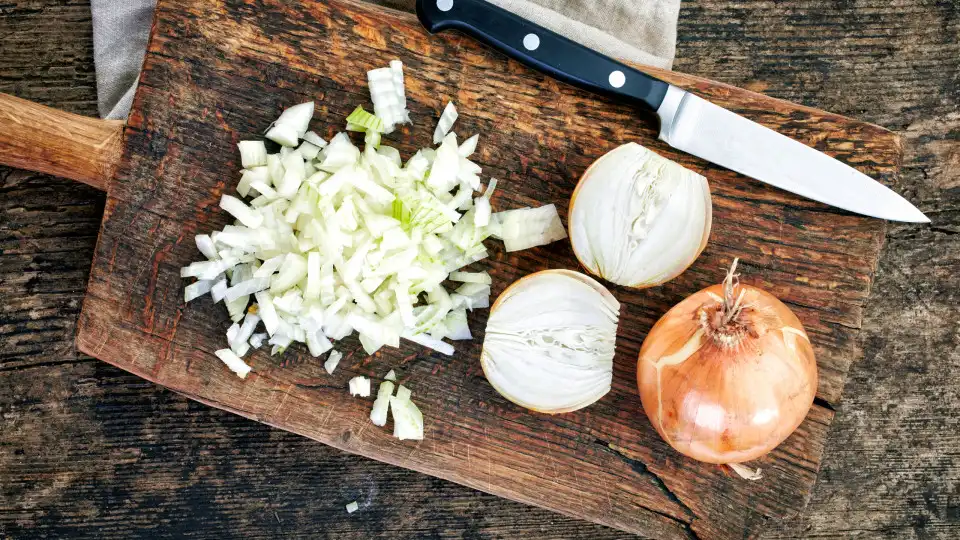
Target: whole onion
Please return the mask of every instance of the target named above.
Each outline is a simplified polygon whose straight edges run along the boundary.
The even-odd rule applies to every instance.
[[[738,283],[735,273],[736,259],[724,282],[697,292],[673,307],[654,326],[643,343],[638,360],[638,385],[643,408],[657,431],[676,450],[694,459],[716,464],[737,464],[760,457],[775,448],[801,424],[812,404],[817,387],[817,366],[809,339],[800,322],[790,309],[772,295],[755,287]]]

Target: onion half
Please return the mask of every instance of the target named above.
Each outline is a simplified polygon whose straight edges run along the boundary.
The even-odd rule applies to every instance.
[[[616,284],[637,288],[659,285],[676,277],[694,262],[707,245],[712,223],[712,205],[709,186],[705,178],[635,143],[627,143],[604,155],[589,167],[582,177],[572,196],[569,215],[569,234],[575,254],[583,266],[591,273]]]
[[[498,392],[513,403],[535,411],[554,414],[574,411],[596,402],[610,390],[616,334],[619,315],[619,304],[612,294],[596,281],[582,274],[567,270],[546,270],[520,279],[505,290],[491,307],[481,358],[481,365],[488,380]]]

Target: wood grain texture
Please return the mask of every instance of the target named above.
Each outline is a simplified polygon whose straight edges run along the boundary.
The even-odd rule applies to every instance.
[[[114,120],[101,120],[58,110],[5,94],[0,94],[0,164],[53,175],[81,182],[106,192],[107,184],[113,177],[121,156],[124,121]]]
[[[656,141],[652,123],[639,121],[631,108],[589,96],[538,75],[456,35],[428,38],[411,17],[346,3],[292,5],[161,1],[127,136],[127,149],[109,198],[78,337],[81,350],[204,402],[317,439],[339,448],[622,529],[662,538],[753,536],[767,520],[795,516],[804,506],[816,477],[827,431],[850,363],[860,356],[858,338],[863,309],[883,235],[883,223],[849,215],[769,188],[674,151]],[[615,290],[624,305],[613,391],[586,411],[554,417],[532,415],[505,402],[485,382],[476,365],[480,342],[468,345],[450,360],[408,346],[366,358],[352,339],[340,345],[349,353],[343,369],[331,379],[299,349],[293,366],[281,367],[263,354],[252,357],[255,374],[243,383],[210,359],[223,334],[225,312],[207,303],[183,307],[177,268],[195,256],[191,235],[226,222],[215,203],[233,181],[222,172],[236,170],[235,141],[255,136],[285,105],[316,98],[321,132],[331,132],[354,104],[367,101],[363,72],[398,57],[406,63],[412,116],[433,119],[447,98],[456,100],[461,110],[460,131],[488,134],[478,158],[487,173],[502,179],[506,188],[493,200],[500,209],[553,201],[563,213],[580,171],[620,141],[637,140],[707,176],[713,184],[716,226],[710,247],[691,270],[667,286],[651,291]],[[815,343],[821,371],[818,401],[802,428],[759,464],[767,471],[764,482],[745,483],[720,468],[695,463],[670,451],[641,416],[633,384],[635,356],[645,333],[660,314],[686,294],[717,281],[733,255],[745,259],[746,279],[776,294],[795,309]],[[667,75],[674,82],[847,161],[882,181],[894,183],[901,153],[898,138],[882,128],[678,74]],[[423,444],[400,443],[367,423],[369,403],[348,397],[342,388],[353,373],[381,376],[391,367],[400,367],[431,421]],[[559,245],[514,255],[495,248],[487,267],[495,277],[494,294],[518,277],[547,267],[577,267],[568,246]],[[429,137],[431,119],[393,138],[405,154]],[[482,336],[483,315],[473,316],[474,335]]]
[[[18,538],[279,538],[625,538],[622,533],[363,458],[191,401],[74,350],[73,338],[105,195],[78,183],[0,168],[0,321],[0,351],[0,536]],[[959,13],[954,2],[841,3],[810,0],[740,2],[696,0],[683,3],[676,68],[875,122],[896,130],[905,139],[906,156],[900,188],[936,219],[934,227],[891,226],[864,318],[865,360],[854,365],[834,422],[814,497],[802,515],[762,535],[779,538],[956,538],[960,533],[958,444],[960,389],[953,374],[960,366],[957,328],[960,273],[955,269],[960,246],[956,156],[960,156]],[[89,13],[85,0],[16,0],[0,7],[0,90],[76,113],[96,115]],[[347,516],[341,506],[353,498],[366,503],[361,512]],[[13,332],[18,346],[5,347]],[[18,279],[26,268],[33,279]]]

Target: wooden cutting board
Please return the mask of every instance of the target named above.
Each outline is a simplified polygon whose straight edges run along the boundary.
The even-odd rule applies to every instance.
[[[82,351],[197,400],[362,455],[584,519],[655,538],[747,538],[803,510],[816,479],[830,425],[851,363],[860,358],[860,322],[884,235],[884,224],[796,197],[677,152],[657,141],[655,117],[555,82],[457,34],[427,36],[413,16],[345,1],[160,0],[119,166],[109,186],[105,214],[77,338]],[[260,351],[248,357],[255,371],[244,381],[235,376],[211,353],[224,345],[227,311],[207,298],[185,305],[178,268],[199,257],[192,236],[229,223],[217,204],[222,193],[233,192],[240,167],[235,142],[257,137],[285,106],[316,99],[315,130],[328,137],[343,126],[343,119],[358,103],[370,107],[364,72],[395,59],[404,61],[410,112],[415,124],[386,139],[406,156],[430,140],[438,113],[449,99],[459,106],[458,134],[482,134],[477,160],[486,174],[502,180],[493,204],[500,210],[554,202],[565,219],[569,197],[580,175],[592,161],[622,143],[634,140],[707,176],[713,189],[714,227],[709,247],[690,270],[666,286],[644,291],[610,287],[623,306],[612,390],[597,405],[557,417],[528,412],[504,400],[486,383],[478,362],[486,311],[471,314],[472,343],[460,342],[452,359],[409,344],[368,357],[353,337],[337,344],[347,357],[332,377],[300,346],[275,359]],[[699,463],[679,455],[662,442],[642,412],[635,388],[635,358],[648,329],[667,309],[688,294],[719,281],[734,256],[742,258],[743,280],[772,292],[794,309],[815,343],[820,371],[819,395],[806,421],[784,444],[755,464],[764,470],[762,481],[746,482],[722,467]],[[690,76],[647,70],[841,159],[888,184],[896,182],[902,150],[896,136],[882,128]],[[427,436],[423,442],[399,442],[367,420],[372,400],[349,397],[346,382],[358,373],[379,379],[392,367],[412,390],[425,418]],[[492,257],[476,266],[492,273],[495,296],[518,277],[546,268],[578,268],[568,242],[508,255],[497,242],[490,242]]]

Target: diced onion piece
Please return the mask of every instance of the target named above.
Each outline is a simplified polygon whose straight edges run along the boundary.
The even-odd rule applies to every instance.
[[[413,302],[410,293],[408,284],[399,283],[393,289],[396,299],[397,308],[400,313],[401,319],[405,327],[411,328],[416,324],[416,320],[413,314]]]
[[[501,229],[500,234],[507,252],[522,250],[547,244],[567,237],[566,232],[561,222],[555,206],[551,204],[537,208],[527,208],[502,212],[497,214]]]
[[[458,113],[455,106],[452,102],[448,102],[443,111],[439,119],[435,130],[433,143],[437,144],[441,143],[450,131],[454,123],[458,117]]]
[[[301,184],[306,178],[305,162],[303,156],[298,153],[291,153],[282,160],[282,164],[284,168],[284,173],[280,181],[275,183],[278,195],[285,198],[292,198],[298,191]]]
[[[370,381],[368,378],[361,376],[353,377],[349,382],[349,391],[352,396],[369,397],[371,392]]]
[[[233,301],[239,298],[265,290],[270,286],[270,278],[253,278],[240,282],[228,288],[224,291],[224,295],[227,301]]]
[[[216,351],[215,350],[215,355],[223,361],[232,372],[236,373],[241,378],[245,378],[252,368],[247,364],[230,349],[221,349]]]
[[[370,342],[370,344],[378,344],[372,351],[367,345],[365,349],[368,354],[372,354],[382,345],[389,345],[395,347],[399,347],[400,334],[381,321],[376,321],[369,317],[355,312],[347,316],[346,321],[349,324],[359,333],[362,340],[365,336]]]
[[[378,116],[365,111],[362,106],[358,106],[347,118],[348,129],[353,125],[355,131],[374,131],[382,133],[384,130],[384,121]]]
[[[251,186],[255,182],[262,186],[269,182],[269,169],[265,166],[257,166],[243,171],[241,178],[237,186],[237,192],[243,197],[247,197],[249,194]]]
[[[226,278],[220,278],[211,288],[210,293],[212,298],[215,302],[219,302],[223,300],[225,296],[226,292],[228,288],[228,283]]]
[[[461,143],[458,149],[458,154],[464,158],[468,158],[475,152],[479,138],[479,134],[475,134]]]
[[[452,272],[449,277],[449,280],[466,283],[471,283],[484,284],[488,285],[492,283],[492,279],[487,272],[480,272],[474,273],[457,271],[459,272]]]
[[[448,208],[462,209],[466,203],[470,202],[473,192],[472,188],[461,183],[460,187],[457,192],[457,193],[447,204]]]
[[[379,385],[377,397],[374,403],[370,414],[370,418],[373,423],[378,426],[383,426],[386,424],[390,401],[391,396],[394,388],[394,383],[388,380],[386,380]]]
[[[483,193],[482,197],[489,201],[496,188],[498,184],[498,180],[495,178],[491,178]]]
[[[342,353],[336,350],[332,350],[329,355],[327,360],[324,363],[324,368],[328,374],[332,374],[338,365],[342,357]]]
[[[214,280],[200,280],[186,287],[184,291],[184,298],[185,302],[189,302],[211,291],[214,284]]]
[[[301,139],[306,142],[316,146],[321,149],[327,146],[328,142],[312,131],[307,131]]]
[[[254,271],[253,276],[255,278],[270,278],[277,270],[285,259],[285,255],[278,255],[264,261],[257,270]]]
[[[396,396],[398,400],[403,401],[409,401],[411,397],[412,392],[406,387],[401,385],[397,388],[397,392]]]
[[[447,338],[453,340],[469,340],[473,338],[472,334],[470,331],[466,311],[465,309],[457,309],[451,311],[444,320],[444,324],[447,330]]]
[[[261,347],[262,345],[270,336],[266,333],[256,333],[251,336],[248,342],[252,348],[256,349]]]
[[[396,77],[395,70],[391,67],[376,69],[367,72],[368,83],[375,114],[384,120],[384,133],[391,133],[397,124],[410,122],[405,107],[405,97],[403,97],[402,76],[402,65],[397,68],[401,71],[399,82]]]
[[[346,505],[346,510],[348,514],[351,514],[355,512],[359,509],[359,504],[355,501],[351,502]]]
[[[241,156],[241,161],[243,169],[250,169],[259,166],[266,165],[267,153],[265,145],[262,141],[239,141],[238,146]]]
[[[385,205],[391,203],[396,197],[393,193],[371,180],[369,175],[364,170],[358,170],[356,175],[353,179],[353,185],[362,192],[370,196],[372,200],[379,204]]]
[[[241,200],[229,195],[224,194],[221,198],[220,205],[223,209],[232,215],[244,225],[253,229],[260,227],[263,222],[263,216],[256,210],[251,209]]]
[[[457,177],[460,165],[460,157],[457,151],[456,138],[454,134],[450,134],[442,139],[442,143],[437,150],[435,159],[430,168],[430,172],[427,178],[427,184],[436,192],[448,192],[457,185]]]
[[[308,255],[307,260],[307,282],[303,295],[306,300],[316,300],[320,298],[321,286],[321,256],[319,252],[315,251],[311,251]]]
[[[384,378],[387,381],[395,381],[396,379],[396,374],[395,372],[392,368],[386,375]]]
[[[243,319],[249,301],[249,295],[236,298],[232,301],[226,300],[225,303],[230,317],[233,322],[237,322]]]
[[[228,343],[233,342],[236,338],[240,331],[240,324],[235,323],[229,327],[226,333]]]
[[[403,63],[399,60],[392,60],[389,64],[393,78],[393,83],[394,89],[397,93],[398,102],[403,113],[403,119],[398,123],[409,123],[410,121],[409,114],[406,108],[407,102],[405,94],[405,84],[403,70]]]
[[[272,278],[270,293],[274,295],[282,293],[299,283],[307,275],[307,262],[302,256],[295,253],[288,253],[285,258],[279,273]]]
[[[277,126],[290,126],[296,133],[298,138],[304,136],[307,131],[314,112],[314,102],[311,101],[290,107],[284,110],[274,124]]]
[[[440,340],[435,339],[425,334],[404,333],[402,336],[403,338],[441,353],[448,356],[452,356],[454,354],[455,350],[453,346]]]
[[[423,419],[422,414],[413,402],[408,399],[401,399],[397,396],[390,397],[390,408],[394,423],[394,436],[401,440],[422,440],[424,432],[423,427]]]
[[[180,277],[195,277],[201,280],[212,280],[217,278],[221,274],[234,267],[239,261],[235,258],[229,258],[220,260],[195,262],[186,267],[181,268]]]
[[[311,332],[306,332],[305,337],[309,352],[312,356],[317,357],[331,350],[333,346],[329,339],[319,330]]]
[[[195,235],[195,242],[199,251],[210,260],[220,259],[211,236],[205,234]]]
[[[273,337],[280,325],[280,319],[273,304],[273,296],[266,290],[255,293],[258,304],[258,312],[263,321],[265,327],[269,335]]]
[[[303,157],[308,163],[314,159],[318,156],[321,149],[320,147],[307,141],[303,141],[297,148],[297,153]]]
[[[278,124],[268,130],[265,137],[285,147],[293,147],[297,146],[298,140],[298,134],[295,128],[289,125],[282,125]]]
[[[243,323],[232,338],[228,334],[228,343],[233,351],[240,356],[243,356],[240,349],[249,341],[261,319],[258,315],[248,312],[245,316]]]
[[[360,157],[360,150],[354,146],[346,133],[341,132],[334,136],[327,147],[325,147],[319,156],[323,158],[319,166],[320,169],[325,171],[334,172],[343,167],[354,164]]]

